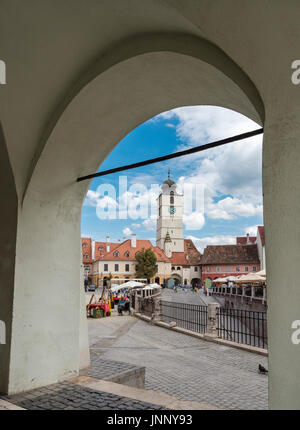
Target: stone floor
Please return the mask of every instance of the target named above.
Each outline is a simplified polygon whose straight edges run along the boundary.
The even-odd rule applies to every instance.
[[[104,373],[120,371],[141,366],[146,366],[146,389],[169,395],[184,401],[197,402],[223,409],[267,409],[267,376],[258,373],[258,364],[268,367],[266,357],[198,339],[141,321],[131,316],[116,316],[110,318],[94,319],[89,320],[89,333],[92,367],[84,373],[92,372],[91,377],[102,378]],[[20,407],[27,409],[55,409],[138,410],[159,410],[163,408],[148,402],[130,398],[129,391],[123,391],[122,396],[70,382],[64,382],[13,396],[5,396],[4,399]]]
[[[267,409],[268,404],[267,397],[268,376],[258,373],[258,363],[267,367],[267,358],[256,354],[201,340],[165,329],[128,316],[121,316],[99,320],[89,321],[90,333],[95,333],[95,326],[101,327],[98,332],[102,340],[108,333],[111,341],[104,345],[93,336],[91,340],[91,351],[95,351],[106,360],[119,360],[134,365],[142,365],[146,367],[146,389],[168,394],[184,400],[203,402],[224,409]],[[127,331],[122,331],[122,336],[117,336],[122,324],[127,325]]]
[[[153,404],[139,401],[92,389],[75,384],[63,382],[16,395],[2,397],[13,404],[28,410],[161,410],[161,407]]]

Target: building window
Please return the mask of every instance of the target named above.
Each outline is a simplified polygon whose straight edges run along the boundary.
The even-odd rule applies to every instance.
[[[230,272],[230,267],[228,265],[226,268],[227,273],[228,272]]]
[[[115,264],[114,267],[115,272],[118,272],[119,270],[119,264]]]
[[[101,251],[103,250],[103,247],[98,247],[98,250]]]
[[[247,266],[245,266],[245,271],[248,272],[249,271],[249,267]]]
[[[129,264],[125,264],[125,271],[128,272],[129,272]]]
[[[85,258],[88,259],[89,257],[89,255],[87,254],[85,254]]]
[[[196,272],[198,272],[198,267],[196,265],[194,268],[195,273]]]
[[[240,272],[240,267],[238,265],[236,268],[236,272]]]
[[[158,213],[159,211],[159,216],[161,216],[161,208],[159,206],[159,210]]]
[[[220,267],[218,267],[216,268],[217,272],[220,272]]]
[[[210,272],[210,267],[207,267],[206,270],[206,272]]]
[[[256,272],[256,266],[253,266],[253,272]]]
[[[128,257],[130,256],[130,254],[127,250],[127,252],[125,252],[125,256]]]
[[[181,267],[179,266],[178,265],[177,270],[181,270]]]
[[[173,272],[175,269],[175,267],[173,265],[171,269]]]
[[[104,264],[104,271],[107,272],[108,270],[108,264]]]
[[[174,204],[174,198],[172,195],[170,198],[170,204]]]
[[[82,247],[85,248],[87,247],[87,243],[83,243]]]
[[[119,256],[119,252],[117,250],[114,254],[115,257],[118,257]]]

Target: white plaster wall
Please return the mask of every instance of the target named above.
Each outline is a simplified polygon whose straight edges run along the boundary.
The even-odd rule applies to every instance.
[[[299,57],[299,1],[286,2],[261,0],[216,2],[185,0],[144,1],[136,0],[123,0],[92,2],[88,8],[85,2],[74,0],[70,9],[68,1],[44,0],[42,9],[35,0],[23,2],[3,0],[1,4],[0,25],[1,30],[0,51],[7,64],[7,85],[1,87],[0,116],[4,131],[9,159],[1,157],[1,168],[12,165],[13,178],[3,180],[2,197],[8,208],[9,227],[1,223],[1,238],[10,243],[9,260],[0,266],[1,292],[0,317],[7,322],[8,347],[1,349],[0,389],[6,389],[9,368],[9,390],[13,392],[52,382],[77,372],[79,364],[80,249],[78,245],[81,203],[88,184],[82,187],[74,182],[76,177],[95,170],[121,138],[138,125],[159,112],[183,105],[210,104],[228,107],[245,114],[260,123],[264,123],[264,105],[266,112],[263,164],[263,176],[268,278],[270,408],[299,408],[299,347],[291,343],[291,322],[299,318],[300,294],[297,269],[300,252],[299,209],[299,87],[291,83],[291,62]],[[64,254],[63,267],[57,251]],[[18,200],[13,186],[5,191],[15,181]]]
[[[80,298],[81,276],[80,269],[81,263],[80,232],[81,203],[72,194],[72,190],[68,190],[66,194],[62,193],[59,199],[53,195],[30,194],[19,214],[19,224],[17,240],[17,249],[12,329],[11,358],[9,376],[9,393],[13,393],[59,381],[77,375],[79,367],[79,347],[80,343],[79,334],[79,327],[84,328],[80,320]]]

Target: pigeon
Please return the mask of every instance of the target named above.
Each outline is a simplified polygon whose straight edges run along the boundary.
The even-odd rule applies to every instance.
[[[265,374],[268,373],[268,370],[260,364],[259,363],[258,369],[259,373]]]

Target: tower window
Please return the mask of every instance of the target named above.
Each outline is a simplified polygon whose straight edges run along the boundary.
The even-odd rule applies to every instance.
[[[174,198],[172,195],[170,198],[170,204],[174,204]]]

